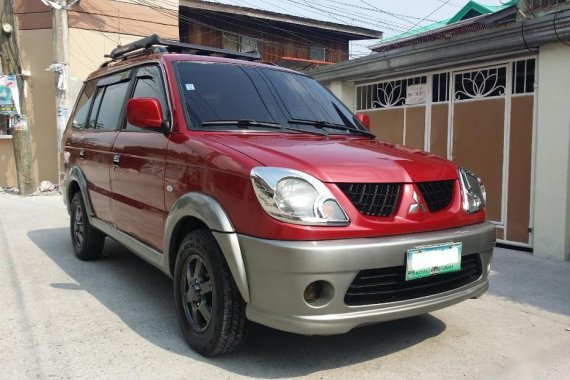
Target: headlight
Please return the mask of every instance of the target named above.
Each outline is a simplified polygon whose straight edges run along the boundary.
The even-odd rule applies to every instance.
[[[279,220],[291,223],[305,225],[331,225],[336,226],[349,224],[349,220],[346,214],[328,188],[319,180],[305,173],[290,169],[266,167],[257,167],[252,170],[250,175],[255,193],[263,209],[271,216]]]
[[[462,194],[462,201],[463,209],[469,214],[477,212],[483,209],[486,204],[486,192],[485,187],[480,178],[472,172],[463,168],[459,168],[459,176],[461,184]]]

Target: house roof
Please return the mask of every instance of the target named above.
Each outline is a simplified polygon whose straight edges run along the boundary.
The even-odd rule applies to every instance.
[[[278,22],[318,29],[325,31],[344,35],[350,40],[381,38],[383,33],[377,30],[317,20],[279,13],[252,8],[224,4],[216,2],[197,0],[180,0],[180,6],[198,10],[229,14],[240,17],[245,17],[274,22]]]
[[[502,5],[494,6],[484,5],[471,0],[460,9],[453,17],[430,24],[409,30],[403,33],[380,40],[379,42],[370,46],[371,50],[383,50],[393,44],[398,45],[405,40],[415,40],[430,34],[444,32],[457,27],[461,27],[475,23],[481,16],[497,12],[517,4],[517,0],[511,0]]]

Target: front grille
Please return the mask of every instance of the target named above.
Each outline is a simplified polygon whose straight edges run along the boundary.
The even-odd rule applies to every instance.
[[[482,273],[482,267],[479,254],[472,254],[462,257],[461,267],[460,271],[441,274],[409,281],[405,280],[406,267],[402,266],[363,270],[358,273],[345,295],[345,303],[350,306],[385,303],[413,299],[440,293],[458,288],[479,279]]]
[[[337,185],[350,200],[360,213],[371,216],[380,216],[385,217],[390,216],[395,210],[399,199],[401,184],[386,184],[382,183],[362,184],[363,183],[355,184],[343,183]]]
[[[416,183],[423,196],[430,212],[436,212],[446,208],[451,202],[453,194],[454,180],[446,180],[448,181],[426,182]]]

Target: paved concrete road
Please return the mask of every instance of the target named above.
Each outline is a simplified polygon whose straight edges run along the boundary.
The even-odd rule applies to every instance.
[[[107,257],[97,262],[81,262],[73,257],[68,230],[69,219],[60,197],[23,198],[0,193],[0,378],[101,379],[105,378],[138,379],[297,378],[330,379],[448,379],[570,379],[570,264],[538,259],[526,253],[497,249],[494,261],[491,288],[487,295],[428,315],[357,329],[345,335],[326,337],[304,337],[253,325],[247,342],[239,352],[212,360],[202,358],[187,347],[179,333],[174,312],[170,279],[108,239],[105,250]]]

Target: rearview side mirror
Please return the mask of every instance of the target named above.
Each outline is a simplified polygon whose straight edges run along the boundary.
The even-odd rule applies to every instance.
[[[370,129],[370,119],[368,115],[360,113],[356,113],[355,116],[369,131]]]
[[[127,109],[127,119],[130,124],[137,127],[142,128],[159,129],[163,128],[163,117],[161,104],[156,98],[133,98],[128,100]]]

